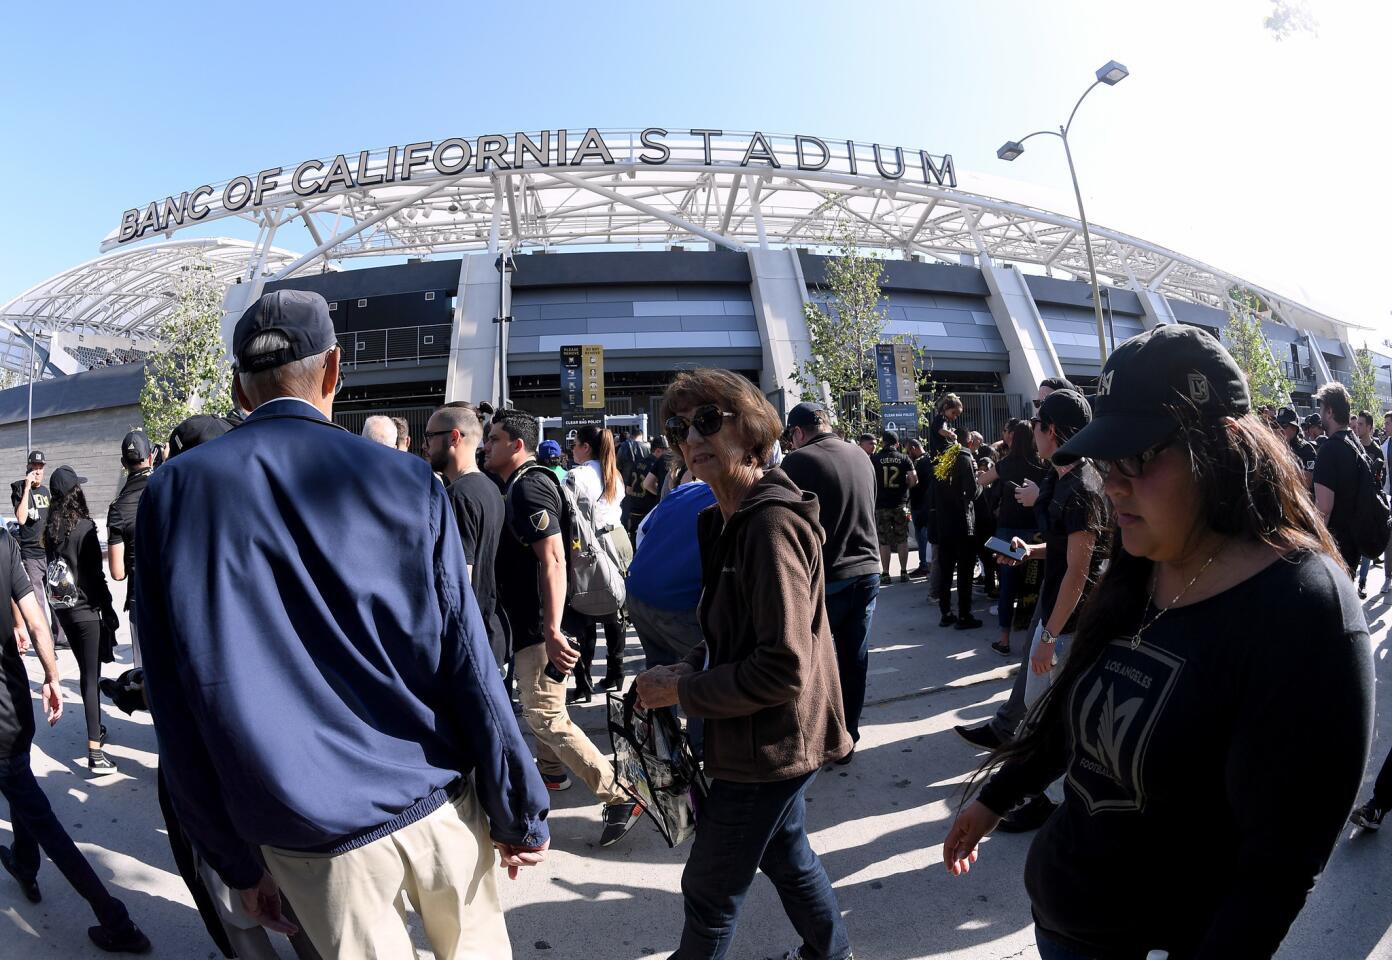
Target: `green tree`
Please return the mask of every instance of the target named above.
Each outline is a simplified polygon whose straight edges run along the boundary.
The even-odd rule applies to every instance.
[[[1373,414],[1375,426],[1380,420],[1380,411],[1382,404],[1377,392],[1373,356],[1366,343],[1360,348],[1355,350],[1353,370],[1350,378],[1349,389],[1354,415],[1363,410]]]
[[[1229,293],[1228,320],[1223,339],[1230,353],[1247,379],[1253,407],[1264,405],[1279,406],[1289,404],[1292,385],[1274,355],[1261,327],[1260,311],[1265,308],[1261,299],[1253,291],[1236,288]]]
[[[851,436],[880,429],[882,409],[877,386],[875,347],[882,343],[902,343],[913,347],[915,367],[920,373],[920,389],[932,393],[931,366],[927,351],[908,335],[885,336],[886,314],[882,284],[883,266],[880,259],[861,250],[848,226],[839,223],[825,240],[836,252],[826,260],[826,283],[804,307],[811,349],[809,357],[798,366],[792,377],[803,401],[829,401],[834,427]],[[921,420],[928,407],[920,403]]]
[[[230,411],[230,370],[226,360],[221,328],[223,290],[207,260],[200,258],[183,268],[176,285],[174,308],[160,321],[155,338],[159,346],[146,362],[146,378],[140,399],[140,406],[147,434],[158,441],[166,436],[183,420],[197,413],[224,415]]]

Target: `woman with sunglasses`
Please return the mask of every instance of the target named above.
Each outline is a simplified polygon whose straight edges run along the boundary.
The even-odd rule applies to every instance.
[[[1222,346],[1197,328],[1169,324],[1125,342],[1108,359],[1099,382],[1096,419],[1053,454],[1062,467],[1091,457],[1105,469],[1105,492],[1115,512],[1113,559],[1084,611],[1071,651],[1018,737],[987,761],[996,772],[954,822],[943,847],[950,873],[964,874],[977,859],[979,842],[1014,804],[1064,774],[1066,799],[1033,841],[1024,872],[1043,960],[1145,957],[1150,950],[1167,950],[1170,960],[1269,957],[1274,954],[1327,860],[1356,797],[1371,737],[1373,676],[1367,627],[1351,581],[1281,441],[1252,413],[1245,378]]]
[[[682,879],[686,922],[675,959],[722,958],[729,954],[741,903],[758,869],[770,877],[803,944],[787,956],[846,960],[852,951],[829,879],[807,840],[804,795],[818,768],[851,752],[852,739],[845,729],[835,653],[825,610],[821,528],[816,497],[798,489],[781,469],[764,467],[782,428],[778,416],[755,385],[730,371],[706,369],[679,373],[662,400],[667,432],[696,477],[711,485],[717,504],[699,514],[697,528],[703,562],[703,595],[697,612],[705,640],[682,664],[651,669],[638,676],[637,689],[644,707],[681,706],[688,716],[703,718],[705,770],[712,783],[698,818],[694,843]]]
[[[578,496],[594,504],[595,531],[611,538],[623,568],[627,568],[634,549],[622,522],[623,484],[617,465],[616,448],[613,434],[603,426],[586,425],[579,428],[571,452],[577,466],[567,473],[567,482],[573,484]],[[596,687],[592,679],[592,667],[596,646],[598,626],[602,626],[605,634],[607,654],[606,677],[596,686],[601,690],[622,690],[624,676],[623,659],[626,638],[622,618],[616,612],[602,617],[585,616],[572,613],[570,618],[580,643],[580,659],[575,668],[576,688],[567,694],[567,702],[589,702]]]

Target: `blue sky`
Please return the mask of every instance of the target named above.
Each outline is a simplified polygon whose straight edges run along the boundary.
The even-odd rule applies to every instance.
[[[1056,140],[1032,141],[1027,155],[1009,166],[993,155],[1001,141],[1061,122],[1098,65],[1116,58],[1133,71],[1121,85],[1094,90],[1075,125],[1074,149],[1091,218],[1275,287],[1346,320],[1375,328],[1368,340],[1392,336],[1392,289],[1385,281],[1392,205],[1382,169],[1388,139],[1383,43],[1392,30],[1387,4],[1312,0],[1319,33],[1278,42],[1262,26],[1267,0],[1137,2],[895,2],[509,3],[397,8],[379,3],[190,5],[26,5],[6,12],[7,51],[0,73],[0,191],[7,227],[0,235],[0,303],[61,269],[91,258],[124,209],[205,182],[344,151],[499,131],[660,125],[838,136],[952,153],[959,168],[1026,182],[1030,198],[1071,213],[1066,166]],[[226,219],[202,230],[251,237]],[[278,237],[279,245],[308,250],[308,236]]]

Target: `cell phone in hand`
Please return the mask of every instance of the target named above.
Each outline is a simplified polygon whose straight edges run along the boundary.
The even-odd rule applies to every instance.
[[[983,544],[986,548],[994,552],[1019,562],[1023,561],[1027,555],[1027,549],[1023,547],[1018,549],[1013,548],[1009,542],[997,537],[991,537]]]
[[[562,673],[555,665],[548,660],[543,672],[550,679],[554,682],[560,683],[564,683],[566,678],[566,674]],[[573,639],[567,638],[567,641],[572,649],[578,651],[579,649]]]

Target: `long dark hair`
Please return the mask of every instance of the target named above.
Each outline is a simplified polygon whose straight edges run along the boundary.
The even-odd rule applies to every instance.
[[[1043,469],[1044,465],[1038,454],[1033,434],[1033,428],[1029,421],[1017,421],[1010,430],[1011,440],[1009,449],[1004,459],[1019,459],[1036,468]]]
[[[44,533],[46,542],[56,548],[64,542],[80,521],[90,519],[90,512],[81,486],[76,486],[61,499],[54,499],[50,505]]]
[[[1168,410],[1176,418],[1176,445],[1186,450],[1202,508],[1201,525],[1217,533],[1237,539],[1262,543],[1282,552],[1301,550],[1340,556],[1284,444],[1258,417],[1250,413],[1234,419],[1204,417],[1192,406]],[[1082,610],[1068,656],[1049,690],[1033,705],[1018,736],[989,756],[972,781],[1006,761],[1033,757],[1041,750],[1048,731],[1063,723],[1070,692],[1113,640],[1139,630],[1148,606],[1153,561],[1126,553],[1114,523],[1110,534],[1111,562]]]

